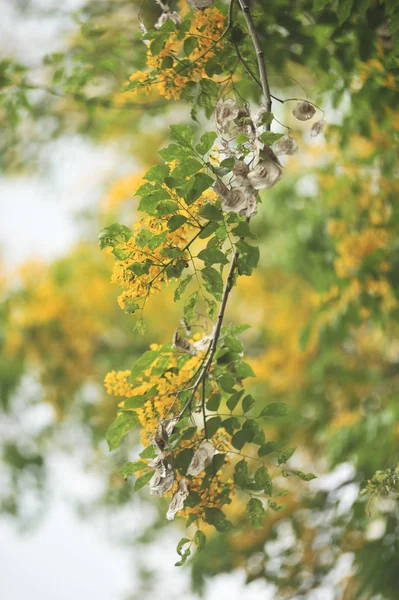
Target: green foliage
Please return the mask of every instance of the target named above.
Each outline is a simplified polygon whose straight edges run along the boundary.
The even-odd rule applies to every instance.
[[[115,450],[120,444],[124,436],[135,427],[138,423],[138,418],[135,412],[123,413],[119,414],[115,420],[108,429],[106,434],[106,438],[110,451]]]

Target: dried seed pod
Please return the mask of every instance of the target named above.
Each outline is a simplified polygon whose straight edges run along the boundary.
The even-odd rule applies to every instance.
[[[324,118],[314,123],[310,131],[310,135],[313,137],[315,137],[322,133],[324,128],[325,122]]]
[[[187,0],[190,7],[194,9],[195,10],[203,10],[206,8],[210,7],[213,3],[214,0]]]
[[[173,432],[174,427],[178,420],[177,418],[173,418],[169,420],[163,419],[159,421],[154,435],[151,441],[152,445],[154,446],[157,453],[157,458],[153,460],[155,461],[160,458],[164,459],[164,450],[168,442],[169,435]],[[155,467],[155,462],[154,465],[150,465]]]
[[[253,187],[258,190],[261,189],[267,189],[273,187],[279,180],[282,174],[282,169],[272,160],[258,162],[260,163],[254,167],[254,169],[249,172],[248,177]]]
[[[225,184],[219,179],[217,179],[217,180],[213,186],[214,190],[219,196],[223,198],[224,197],[228,194],[229,190]]]
[[[184,327],[186,334],[190,336],[191,334],[191,328],[186,318],[182,318],[180,322],[183,327]]]
[[[232,212],[241,213],[242,210],[246,210],[247,206],[247,195],[243,190],[239,188],[234,188],[236,189],[228,190],[226,194],[222,199],[221,207],[224,212]]]
[[[149,483],[149,487],[152,494],[161,496],[172,488],[175,478],[174,472],[171,466],[166,461],[162,459],[158,459],[156,464],[154,473]]]
[[[272,148],[276,156],[285,155],[291,155],[298,151],[298,144],[296,139],[289,136],[290,135],[285,135],[273,144]]]
[[[180,16],[177,12],[173,11],[172,12],[168,11],[164,11],[160,16],[158,20],[155,25],[154,24],[155,29],[159,29],[165,22],[169,20],[171,21],[176,25],[180,25],[182,21]]]
[[[257,214],[257,203],[256,196],[253,194],[249,194],[247,197],[247,206],[245,212],[240,212],[241,217],[242,216],[248,217],[250,218]]]
[[[188,481],[185,479],[181,479],[179,482],[177,491],[174,495],[168,509],[166,516],[167,520],[173,520],[176,513],[183,509],[185,500],[189,494]]]
[[[193,344],[193,345],[198,352],[207,350],[213,338],[211,335],[207,335],[202,338]]]
[[[187,472],[188,475],[195,476],[202,472],[211,462],[214,455],[216,451],[212,443],[207,440],[201,442],[198,448],[195,452],[193,457],[189,465]]]
[[[234,164],[233,171],[233,173],[235,176],[238,184],[246,186],[250,185],[250,183],[247,178],[248,172],[249,172],[249,168],[247,164],[243,161],[239,160],[236,160]]]
[[[316,110],[312,104],[307,101],[299,101],[293,110],[293,114],[298,120],[302,121],[306,121],[312,118],[315,114]]]
[[[179,348],[188,353],[192,355],[197,355],[197,351],[191,343],[186,339],[181,337],[178,328],[175,332],[173,339],[173,346],[177,348]]]
[[[216,105],[215,112],[215,117],[216,125],[219,130],[224,131],[228,128],[231,122],[238,117],[239,113],[239,108],[235,101],[231,98],[223,99],[218,101]]]

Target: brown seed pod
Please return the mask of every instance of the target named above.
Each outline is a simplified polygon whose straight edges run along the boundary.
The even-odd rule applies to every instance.
[[[293,110],[293,114],[298,120],[302,121],[306,121],[312,118],[315,114],[316,110],[312,104],[307,101],[299,101]]]

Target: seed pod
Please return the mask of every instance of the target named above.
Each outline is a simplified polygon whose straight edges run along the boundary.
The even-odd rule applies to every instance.
[[[218,179],[213,186],[214,189],[216,193],[217,194],[221,197],[223,198],[224,197],[228,194],[229,191],[226,185],[219,179]]]
[[[173,12],[166,11],[161,14],[158,20],[155,25],[154,24],[155,29],[159,29],[165,22],[169,20],[171,21],[176,25],[180,25],[182,21],[180,16],[177,12],[173,11]]]
[[[188,353],[193,355],[197,355],[197,352],[193,345],[186,339],[181,337],[178,328],[175,332],[173,339],[173,346],[177,348],[179,348]]]
[[[216,450],[210,441],[204,440],[195,452],[187,470],[187,475],[195,476],[202,472],[211,462]]]
[[[175,478],[174,472],[171,466],[166,461],[162,459],[158,459],[156,464],[154,473],[149,483],[149,487],[152,494],[161,496],[172,488]]]
[[[206,8],[210,7],[213,3],[214,0],[187,0],[189,5],[195,10],[203,10]]]
[[[231,189],[233,190],[228,190],[226,194],[222,199],[221,207],[224,212],[234,212],[239,213],[247,208],[247,195],[242,189],[238,188]]]
[[[306,121],[312,118],[315,114],[316,110],[312,104],[306,101],[299,101],[293,110],[293,114],[298,120],[302,121]]]
[[[298,149],[298,144],[296,139],[289,136],[290,135],[285,135],[273,144],[273,149],[276,156],[285,155],[291,155],[295,153]]]
[[[164,459],[164,450],[168,441],[168,439],[174,428],[174,427],[178,420],[177,418],[173,418],[168,420],[164,419],[160,420],[158,424],[154,435],[151,441],[152,444],[155,448],[158,457],[154,459],[155,463],[151,466],[156,466],[156,461],[160,458]]]
[[[173,520],[176,513],[183,509],[185,500],[189,494],[188,481],[185,479],[181,479],[179,482],[177,491],[174,495],[168,509],[166,516],[167,520]]]
[[[250,185],[250,183],[247,178],[248,172],[249,172],[249,168],[247,164],[243,161],[239,160],[236,160],[234,164],[233,171],[233,173],[235,176],[238,184],[246,186]]]
[[[322,119],[314,123],[310,131],[310,135],[313,137],[316,137],[323,132],[324,127],[325,123],[324,119]]]
[[[267,189],[273,187],[279,180],[282,174],[282,170],[274,161],[270,160],[271,161],[265,161],[259,162],[254,169],[249,172],[248,177],[253,187],[258,190],[261,189]]]
[[[219,130],[224,131],[228,128],[231,122],[238,117],[239,113],[239,108],[235,101],[231,98],[223,99],[217,102],[215,110],[215,117],[216,125]]]
[[[193,345],[198,352],[207,350],[212,340],[213,339],[211,335],[207,335],[202,338],[194,343]]]

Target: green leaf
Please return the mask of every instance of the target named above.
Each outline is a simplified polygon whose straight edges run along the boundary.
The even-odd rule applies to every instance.
[[[265,111],[267,112],[262,113],[261,119],[261,123],[264,125],[266,125],[271,124],[274,118],[274,116],[272,112]]]
[[[223,221],[223,215],[221,211],[214,205],[212,204],[206,204],[200,208],[199,212],[199,216],[200,216],[211,221]]]
[[[191,281],[193,276],[192,275],[188,275],[185,279],[181,280],[174,293],[174,300],[175,302],[179,300],[190,282]]]
[[[205,288],[209,293],[213,294],[216,299],[221,299],[221,295],[223,292],[223,280],[221,274],[212,267],[206,267],[200,271],[202,277],[204,281]]]
[[[156,451],[154,447],[154,446],[151,445],[147,447],[138,455],[141,457],[147,459],[151,459],[155,457],[156,455]]]
[[[291,447],[282,452],[280,454],[278,457],[278,464],[280,465],[285,463],[294,453],[296,449],[295,447]]]
[[[163,164],[163,165],[159,164],[154,166],[144,175],[144,179],[148,181],[153,182],[162,183],[167,175],[169,174],[169,169],[168,165]]]
[[[207,402],[206,405],[207,410],[212,411],[217,411],[220,405],[221,401],[221,395],[217,393],[213,393]]]
[[[185,189],[184,196],[185,201],[189,205],[193,204],[207,189],[213,185],[214,181],[210,176],[204,173],[197,173],[192,177],[191,177]]]
[[[211,266],[214,264],[223,264],[223,265],[228,263],[228,259],[226,257],[224,253],[217,248],[213,247],[207,247],[199,252],[197,257],[204,262],[207,266]]]
[[[171,232],[175,231],[181,227],[187,220],[187,217],[183,216],[184,215],[176,214],[178,215],[174,215],[169,219],[168,224],[168,228]]]
[[[172,68],[174,64],[174,60],[172,56],[168,55],[163,60],[161,64],[161,69],[163,70]]]
[[[199,154],[203,155],[207,154],[212,147],[216,138],[217,138],[217,133],[213,131],[211,131],[203,134],[200,139],[200,143],[196,146],[196,150],[197,150]]]
[[[243,394],[244,394],[244,390],[240,390],[240,391],[235,392],[228,400],[226,404],[228,408],[231,412],[234,410]]]
[[[172,172],[172,177],[178,179],[183,179],[196,173],[202,168],[202,164],[197,160],[193,158],[189,157],[181,162]]]
[[[219,382],[220,387],[225,391],[229,393],[235,393],[236,391],[234,388],[236,382],[234,378],[230,375],[225,374],[218,380]]]
[[[109,427],[106,433],[106,440],[108,444],[110,452],[118,447],[123,437],[140,422],[137,415],[135,412],[130,412],[128,413],[123,413],[117,416],[115,420]]]
[[[257,490],[261,491],[265,491],[266,494],[271,495],[272,493],[272,482],[269,474],[265,466],[260,466],[256,471],[254,475],[254,479]]]
[[[277,450],[282,447],[282,443],[278,441],[269,441],[271,442],[267,442],[261,446],[258,450],[258,456],[261,457],[276,451]]]
[[[121,476],[127,477],[130,475],[134,474],[134,473],[143,469],[147,469],[148,465],[142,461],[138,461],[134,462],[128,462],[118,471]]]
[[[206,536],[201,530],[197,530],[194,536],[194,542],[197,546],[197,550],[199,551],[203,550],[206,544]]]
[[[234,431],[240,427],[240,420],[236,417],[233,416],[228,418],[223,421],[222,426],[230,435],[233,435]]]
[[[242,238],[248,237],[251,238],[255,238],[256,236],[251,232],[249,227],[249,223],[244,222],[240,222],[233,230],[232,228],[232,233],[236,236]]]
[[[205,113],[208,118],[213,114],[219,90],[218,84],[210,79],[200,79],[200,92],[197,99],[198,105],[205,109]]]
[[[186,528],[187,528],[197,520],[197,516],[195,514],[191,513],[190,513],[186,521]]]
[[[198,45],[198,41],[197,37],[191,36],[192,37],[187,37],[184,41],[183,47],[184,53],[187,57],[196,49]]]
[[[182,538],[179,542],[176,549],[177,553],[181,556],[183,554],[182,550],[185,544],[190,543],[191,543],[191,540],[188,538]]]
[[[210,465],[208,465],[207,470],[209,469],[209,472],[213,475],[217,473],[221,468],[224,464],[226,459],[226,455],[224,454],[215,454],[212,459],[212,461]]]
[[[246,443],[251,442],[254,436],[254,431],[250,428],[243,428],[235,433],[232,438],[231,442],[234,447],[239,450],[243,448]]]
[[[180,472],[184,475],[185,475],[188,467],[192,459],[194,452],[195,451],[191,448],[184,448],[180,453],[175,456],[175,465]]]
[[[291,471],[289,472],[294,474],[302,480],[306,481],[310,481],[318,477],[312,473],[305,474],[304,472],[297,470],[289,470]]]
[[[337,11],[336,12],[338,19],[339,25],[341,25],[349,18],[352,13],[353,6],[354,2],[354,0],[339,0],[338,5]]]
[[[177,203],[170,200],[163,200],[159,202],[158,202],[155,208],[155,215],[162,216],[166,216],[177,211],[179,207]]]
[[[133,409],[140,408],[144,405],[148,398],[144,395],[136,395],[138,396],[133,396],[125,399],[124,408],[127,409]]]
[[[276,417],[274,418],[281,417],[287,415],[288,411],[288,405],[285,403],[275,402],[267,405],[260,413],[259,417]]]
[[[255,400],[254,399],[251,395],[246,395],[248,396],[245,396],[242,402],[242,406],[243,410],[244,413],[248,412],[255,404]]]
[[[330,4],[331,0],[313,0],[313,10],[317,12],[317,11],[321,11],[323,9],[329,4]]]
[[[199,300],[199,295],[198,291],[194,291],[186,300],[184,306],[184,315],[187,320],[189,323],[193,321],[195,308]]]
[[[142,373],[150,367],[159,355],[159,351],[146,351],[136,362],[131,369],[131,373],[129,377],[129,381],[133,383]]]
[[[250,377],[256,377],[256,375],[250,365],[244,362],[240,362],[235,364],[235,371],[238,377],[242,379],[244,379]]]
[[[224,337],[223,341],[224,343],[232,352],[236,352],[240,353],[243,351],[243,347],[242,343],[239,339],[232,335],[228,335]]]
[[[180,160],[192,156],[193,152],[190,148],[185,147],[175,144],[171,144],[165,148],[157,152],[165,161],[169,162],[175,160]]]
[[[134,493],[138,491],[142,488],[149,482],[152,477],[154,473],[154,470],[150,470],[150,471],[145,473],[138,478],[136,480],[134,485],[133,492]]]
[[[251,500],[247,503],[246,510],[247,513],[252,526],[257,527],[263,527],[262,522],[265,517],[265,511],[262,502],[257,498],[251,498]]]
[[[260,135],[260,140],[264,143],[270,146],[275,142],[279,140],[283,135],[284,134],[275,133],[268,131],[266,131]]]
[[[208,419],[207,422],[207,432],[208,438],[212,438],[219,428],[221,424],[221,417],[217,416]]]
[[[243,489],[247,487],[249,481],[248,470],[248,465],[245,459],[240,460],[235,466],[234,473],[234,483]]]
[[[192,146],[194,138],[194,134],[193,130],[190,126],[182,124],[177,125],[170,125],[171,133],[171,138],[175,141],[185,146]]]
[[[205,509],[205,521],[209,524],[215,527],[216,530],[221,533],[225,533],[231,531],[234,527],[231,522],[227,520],[224,514],[221,510],[217,508],[210,507]]]
[[[212,320],[214,319],[216,315],[216,311],[217,305],[215,301],[211,299],[207,298],[205,298],[206,307],[207,309],[207,313],[210,319]]]
[[[190,556],[191,552],[190,548],[187,548],[182,556],[180,561],[177,562],[173,565],[178,567],[184,565],[188,557]]]
[[[259,445],[263,445],[265,442],[265,434],[263,429],[260,425],[257,420],[253,419],[247,419],[243,425],[243,429],[249,428],[253,431],[253,436],[252,443]]]

